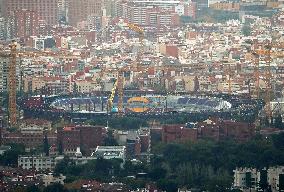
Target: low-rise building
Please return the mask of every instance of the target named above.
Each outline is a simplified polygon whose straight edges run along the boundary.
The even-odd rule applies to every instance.
[[[19,132],[4,132],[2,135],[2,142],[4,145],[13,144],[18,144],[22,145],[28,150],[36,148],[42,145],[43,145],[45,136],[45,134],[41,133],[32,134],[28,134]],[[48,141],[49,145],[51,146],[56,144],[57,138],[55,133],[50,132],[46,134]]]
[[[62,185],[64,185],[64,181],[66,178],[67,177],[61,174],[58,176],[54,176],[54,175],[50,173],[51,174],[48,174],[40,175],[40,177],[44,185],[45,186],[52,185],[50,184],[58,183]]]
[[[280,191],[284,191],[284,166],[275,166],[277,167],[272,167],[267,170],[267,180],[270,187],[273,192]]]
[[[96,150],[94,151],[93,156],[97,157],[101,157],[105,159],[122,159],[124,163],[126,156],[126,147],[124,146],[97,146]]]
[[[258,177],[258,173],[257,169],[247,168],[238,168],[234,170],[234,187],[241,189],[248,189],[248,188],[256,190],[257,188]]]
[[[96,147],[102,144],[104,135],[104,127],[98,126],[78,125],[76,126],[72,126],[66,127],[63,129],[59,129],[57,134],[58,146],[62,148],[62,152],[67,155],[74,155],[76,152],[77,147],[80,147],[83,153],[83,155],[90,155],[92,151],[96,149]]]
[[[196,141],[197,139],[197,129],[193,128],[188,128],[184,125],[164,125],[162,128],[162,141],[167,143],[171,142],[180,141]]]
[[[261,170],[257,170],[256,168],[238,168],[234,170],[234,181],[233,185],[234,187],[243,191],[264,191],[268,190],[274,192],[284,191],[284,166],[274,166],[276,167],[271,167],[267,169],[265,168]]]
[[[56,164],[55,159],[54,157],[45,156],[41,155],[34,155],[30,156],[19,156],[18,159],[18,166],[22,168],[22,169],[35,170],[39,171],[40,170],[52,170],[54,169]]]
[[[19,127],[19,128],[22,134],[43,134],[44,131],[50,131],[51,129],[51,122],[46,120],[40,119],[29,119],[22,121]]]

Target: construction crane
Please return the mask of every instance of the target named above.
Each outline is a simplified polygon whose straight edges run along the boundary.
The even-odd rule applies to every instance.
[[[107,106],[108,112],[111,112],[113,107],[113,100],[116,92],[117,90],[118,98],[118,103],[117,105],[119,117],[123,115],[123,102],[124,90],[123,92],[124,86],[124,79],[123,74],[126,69],[126,67],[122,67],[124,68],[118,69],[118,76],[116,81],[111,92],[111,94],[108,100],[108,108]],[[137,57],[135,63],[137,64],[129,68],[130,69],[139,69],[140,67],[139,63],[140,64],[142,52],[141,47],[145,46],[144,45],[143,43],[144,37],[144,31],[142,28],[135,24],[131,23],[127,23],[128,28],[133,31],[137,32],[139,35],[140,48],[137,54]],[[103,71],[102,70],[101,75],[105,72]]]
[[[111,92],[111,94],[108,100],[108,104],[107,109],[108,112],[111,112],[113,108],[113,100],[116,92],[117,90],[118,96],[118,102],[117,106],[118,108],[118,112],[119,116],[122,116],[123,114],[123,100],[124,92],[123,94],[124,84],[124,79],[123,75],[124,69],[119,69],[118,72],[118,76],[116,82],[115,82]]]
[[[260,76],[259,67],[259,60],[260,56],[263,56],[266,64],[265,69],[265,75],[264,73],[265,81],[265,85],[266,83],[265,90],[265,99],[266,107],[265,111],[268,118],[269,117],[270,120],[272,116],[272,112],[270,104],[271,98],[272,85],[271,84],[272,73],[271,72],[271,61],[272,57],[275,58],[277,58],[284,57],[284,52],[282,51],[272,51],[273,45],[274,44],[268,44],[270,45],[265,45],[264,48],[255,50],[252,52],[255,57],[255,70],[256,84],[255,89],[256,87],[256,95],[258,99],[259,97],[260,88],[259,85]]]
[[[16,69],[17,51],[17,47],[16,43],[14,43],[10,45],[11,52],[11,56],[8,70],[9,70],[8,80],[8,84],[9,88],[8,87],[9,99],[9,106],[8,104],[9,110],[9,115],[10,123],[12,126],[16,125],[17,121],[16,96],[17,85],[16,80]]]
[[[0,53],[0,57],[9,57],[10,59],[8,70],[8,92],[9,98],[8,96],[9,102],[8,106],[9,118],[9,123],[12,127],[17,125],[17,110],[16,99],[17,85],[16,72],[17,62],[17,58],[22,57],[30,57],[35,58],[33,57],[48,56],[60,58],[64,58],[71,57],[78,58],[78,56],[73,56],[75,55],[69,54],[69,55],[65,53],[64,54],[60,54],[52,52],[47,52],[34,51],[30,52],[24,51],[18,51],[17,48],[17,44],[16,42],[12,42],[9,46],[10,48],[10,52],[5,51],[1,51]]]
[[[229,59],[231,52],[231,50],[229,50],[227,54],[227,59],[226,63],[228,63],[228,67],[227,72],[228,77],[227,81],[228,87],[228,94],[232,94],[232,77],[231,64]]]
[[[141,46],[138,51],[136,61],[136,67],[138,67],[141,61],[142,54],[142,50],[141,49],[143,48],[144,44],[143,45],[144,35],[144,30],[139,26],[135,24],[131,23],[127,23],[128,28],[133,31],[137,32],[139,34],[139,38],[140,46]]]
[[[254,68],[255,84],[255,94],[257,99],[259,99],[260,93],[260,80],[259,65],[259,54],[258,54],[255,52],[253,52],[254,59],[254,63],[255,67]]]
[[[118,97],[117,110],[119,116],[122,116],[124,112],[123,107],[124,88],[124,73],[130,71],[141,71],[141,72],[146,69],[143,67],[129,66],[125,66],[119,69],[117,68],[113,69],[118,72],[117,79],[112,89],[111,94],[108,100],[108,104],[107,111],[110,112],[112,111],[113,107],[113,100],[116,93],[117,93]]]
[[[108,100],[107,111],[110,112],[112,111],[113,105],[113,101],[116,91],[118,82],[116,79],[116,82],[115,82],[111,92],[110,98],[109,96]]]
[[[266,113],[270,120],[272,117],[272,112],[270,103],[271,99],[271,93],[272,89],[271,80],[272,76],[271,71],[271,47],[269,46],[267,46],[267,52],[265,60],[267,65],[266,66],[265,74],[266,88],[266,95],[265,99],[266,107]]]

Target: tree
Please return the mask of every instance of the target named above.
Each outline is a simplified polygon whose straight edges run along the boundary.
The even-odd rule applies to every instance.
[[[161,189],[168,192],[176,192],[178,188],[178,187],[177,183],[173,180],[165,179],[160,179],[157,184],[159,188],[160,189]]]
[[[48,141],[47,134],[45,134],[43,145],[45,155],[48,156],[49,156],[49,145]]]
[[[242,32],[244,36],[250,36],[251,34],[251,27],[247,25],[244,25],[242,28]]]
[[[74,81],[73,88],[73,92],[74,94],[78,94],[78,86]]]
[[[40,188],[38,186],[32,185],[33,186],[28,186],[26,190],[26,192],[41,192]]]
[[[67,192],[69,191],[65,188],[64,187],[63,185],[56,183],[57,184],[53,184],[46,187],[43,191],[44,192]]]
[[[167,174],[167,170],[163,168],[159,167],[152,169],[149,174],[150,178],[154,180],[155,181],[159,179],[165,178],[166,174]]]
[[[276,128],[283,129],[283,125],[282,118],[281,114],[280,114],[276,116],[274,122],[274,127]]]
[[[280,133],[280,134],[273,135],[272,138],[273,146],[274,144],[275,148],[282,150],[284,150],[284,133]]]
[[[52,48],[56,47],[56,41],[52,38],[48,38],[44,40],[45,47],[48,48]]]
[[[60,155],[63,155],[63,144],[61,139],[59,139],[58,144],[58,151]]]
[[[20,154],[21,155],[25,154],[25,150],[24,146],[16,144],[11,144],[11,150],[5,151],[3,155],[0,156],[0,164],[6,166],[18,167],[17,166],[18,162],[18,158]]]
[[[109,146],[117,146],[118,144],[116,140],[115,140],[113,135],[113,131],[110,131],[110,129],[107,133],[107,134],[104,140],[104,145]]]
[[[61,174],[59,173],[66,174],[67,172],[68,166],[72,164],[72,162],[68,157],[64,157],[64,159],[56,164],[54,171],[55,174],[57,175]]]

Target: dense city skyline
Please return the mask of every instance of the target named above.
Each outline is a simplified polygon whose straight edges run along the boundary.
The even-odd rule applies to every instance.
[[[284,67],[284,0],[230,0],[226,1],[194,0],[22,0],[0,0],[0,191],[48,192],[61,191],[135,191],[164,192],[207,191],[211,192],[264,191],[271,192],[284,191],[284,125],[283,121]]]

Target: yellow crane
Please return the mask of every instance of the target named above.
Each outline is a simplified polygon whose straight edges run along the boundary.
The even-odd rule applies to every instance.
[[[143,48],[144,44],[143,45],[144,36],[144,32],[143,28],[142,28],[139,26],[135,24],[131,23],[127,23],[128,28],[131,30],[136,32],[137,34],[138,32],[139,37],[140,47],[138,53],[137,52],[136,67],[138,67],[139,66],[141,61],[141,57],[143,53],[141,52],[143,52]]]
[[[49,56],[59,58],[68,58],[66,57],[73,58],[78,58],[78,56],[75,56],[71,54],[63,53],[65,54],[60,54],[52,52],[44,51],[34,51],[30,52],[26,51],[18,51],[17,48],[17,44],[16,42],[12,42],[9,46],[10,48],[10,52],[5,51],[1,51],[0,53],[0,57],[9,57],[10,59],[8,70],[8,92],[9,98],[8,96],[9,102],[8,101],[9,122],[10,126],[16,126],[17,124],[17,110],[16,101],[17,83],[16,74],[17,58],[26,57],[32,57]]]
[[[123,92],[124,86],[124,79],[123,74],[126,69],[126,67],[125,67],[121,69],[118,69],[118,76],[116,81],[111,92],[111,94],[108,100],[108,112],[112,112],[111,111],[113,107],[113,100],[117,89],[118,97],[118,103],[117,105],[118,109],[118,113],[121,117],[123,114],[123,104],[124,90]],[[140,67],[140,65],[142,52],[141,48],[143,48],[144,44],[143,45],[144,35],[144,30],[139,26],[135,24],[131,23],[127,23],[128,28],[133,31],[134,31],[139,34],[139,38],[140,46],[141,46],[137,54],[136,62],[136,66],[129,67],[131,68],[129,69],[133,69],[136,67],[138,70]]]
[[[111,112],[113,107],[113,100],[117,89],[118,97],[118,103],[117,105],[118,109],[118,113],[121,117],[122,116],[124,111],[123,110],[123,100],[124,92],[123,94],[124,84],[123,69],[119,69],[118,72],[118,76],[116,82],[115,82],[111,92],[111,94],[108,100],[108,104],[107,109],[108,112]]]

